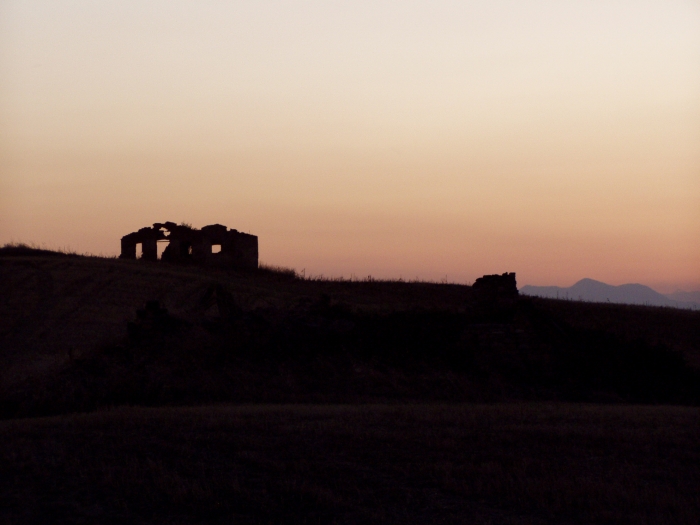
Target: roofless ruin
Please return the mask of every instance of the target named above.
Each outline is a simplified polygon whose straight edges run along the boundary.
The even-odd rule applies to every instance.
[[[203,264],[213,264],[242,269],[253,269],[258,267],[258,236],[243,233],[219,224],[215,224],[196,229],[188,225],[167,222],[163,223],[154,223],[152,227],[144,227],[121,238],[121,259],[137,259],[137,245],[141,245],[141,259],[152,261],[158,261],[158,243],[168,243],[161,254],[161,260],[179,263],[189,262]]]

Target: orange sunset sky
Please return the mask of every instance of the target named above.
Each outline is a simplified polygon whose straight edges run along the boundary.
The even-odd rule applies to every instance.
[[[519,284],[569,286],[584,276],[614,284],[639,282],[663,291],[700,289],[700,2],[687,0],[569,1],[187,1],[0,1],[0,243],[23,242],[106,255],[118,255],[120,237],[145,225],[168,220],[201,226],[215,222],[258,235],[261,261],[327,276],[365,276],[469,282],[486,273],[517,272]]]

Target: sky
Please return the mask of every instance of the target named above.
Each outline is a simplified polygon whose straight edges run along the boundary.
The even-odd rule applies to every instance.
[[[470,283],[480,275],[515,271],[519,284],[568,286],[585,276],[612,284],[640,282],[663,292],[700,289],[700,0],[398,1],[140,1],[0,0],[0,243],[17,242],[117,256],[121,236],[158,221],[188,222],[197,227],[217,223],[258,235],[261,262],[303,270],[306,275],[417,279]]]

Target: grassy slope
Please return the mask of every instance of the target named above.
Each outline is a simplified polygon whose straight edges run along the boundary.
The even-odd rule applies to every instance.
[[[700,399],[698,356],[700,352],[700,312],[670,309],[589,304],[524,298],[518,301],[483,301],[467,286],[424,283],[305,281],[278,272],[230,273],[208,269],[85,257],[15,257],[0,257],[0,278],[5,292],[0,299],[0,408],[4,417],[48,414],[126,404],[154,405],[223,402],[348,402],[530,399],[697,403]],[[148,300],[159,300],[171,313],[161,325],[147,320],[139,326],[139,339],[127,338],[127,323]]]
[[[156,409],[123,409],[86,415],[0,422],[0,465],[0,521],[11,523],[395,523],[564,524],[568,523],[627,524],[697,524],[700,517],[700,413],[698,408],[525,404],[502,405],[318,406],[211,407]]]
[[[459,286],[449,293],[433,294],[438,286],[443,293],[448,287],[430,284],[403,285],[399,284],[347,283],[301,281],[270,273],[257,275],[229,273],[195,267],[185,267],[96,258],[74,257],[0,257],[0,280],[4,291],[0,298],[0,339],[2,343],[5,381],[19,375],[11,368],[16,360],[26,366],[42,368],[50,363],[63,364],[71,353],[77,356],[106,341],[111,341],[124,335],[126,321],[133,319],[136,309],[142,307],[147,300],[159,300],[176,316],[189,317],[207,314],[199,309],[199,301],[213,283],[222,283],[235,292],[237,300],[247,309],[275,305],[283,308],[304,300],[316,300],[320,294],[330,292],[337,298],[368,309],[409,308],[414,305],[430,306],[446,300],[459,303]],[[35,373],[30,368],[23,373]]]
[[[196,319],[216,312],[214,307],[207,312],[201,311],[200,300],[213,283],[223,284],[235,293],[236,300],[247,310],[272,306],[286,308],[304,301],[315,301],[323,293],[332,294],[334,299],[368,310],[397,310],[415,307],[458,306],[464,301],[465,287],[424,283],[348,283],[328,281],[300,281],[270,272],[253,275],[232,273],[194,267],[184,267],[100,258],[44,257],[0,257],[0,282],[4,291],[0,296],[0,357],[4,365],[0,381],[4,382],[66,363],[70,355],[79,356],[99,344],[117,339],[125,334],[126,321],[134,318],[136,310],[149,300],[159,300],[176,316]]]

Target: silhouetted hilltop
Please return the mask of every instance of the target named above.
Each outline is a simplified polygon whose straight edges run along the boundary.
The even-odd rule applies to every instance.
[[[263,269],[244,271],[92,257],[33,256],[0,257],[0,363],[0,409],[3,417],[57,413],[119,405],[186,405],[216,402],[345,402],[509,400],[526,399],[635,402],[697,403],[700,399],[700,313],[673,309],[549,300],[517,295],[514,274],[486,277],[474,288],[464,285],[392,281],[306,280],[287,270]]]
[[[15,244],[8,244],[0,247],[0,257],[55,257],[78,256],[77,254],[64,251],[51,250],[28,245],[21,243],[17,243]]]
[[[609,285],[592,279],[585,278],[570,287],[544,286],[535,286],[527,285],[520,288],[520,293],[525,295],[549,298],[597,302],[602,302],[683,308],[700,308],[700,301],[693,302],[694,295],[686,292],[678,292],[672,297],[663,295],[646,286],[639,284],[627,284],[616,286]]]

